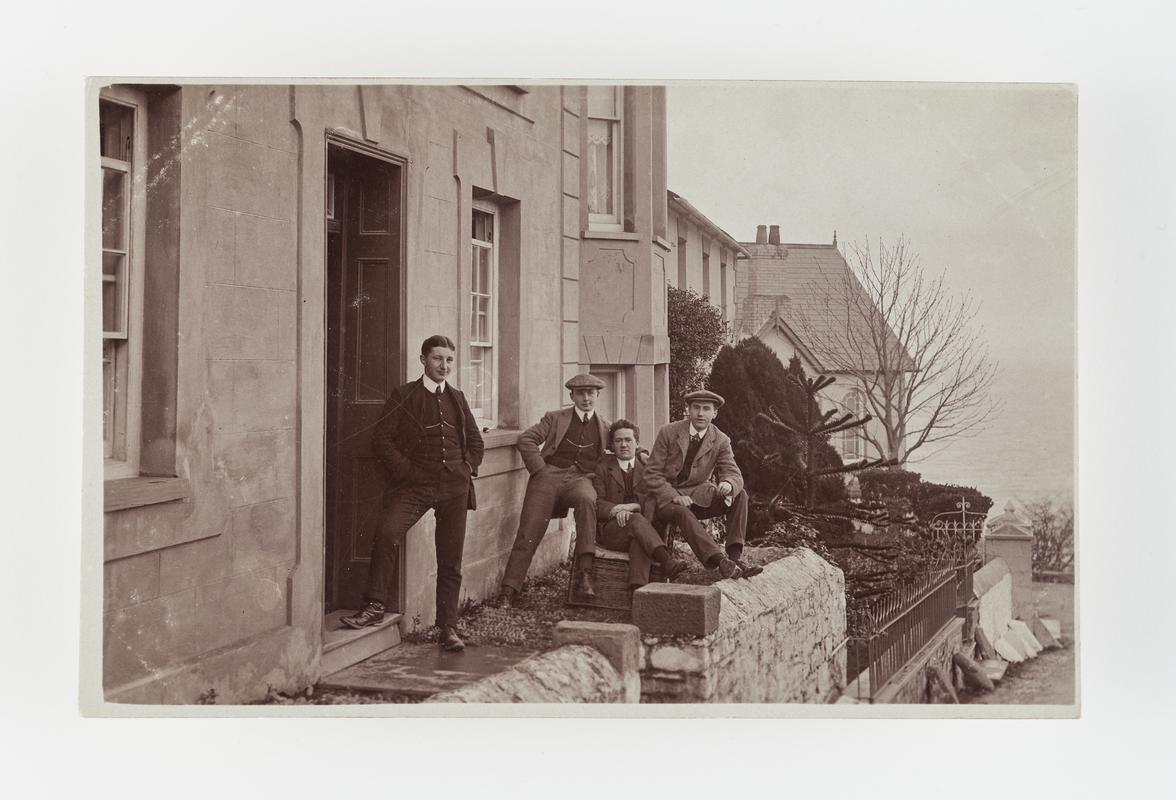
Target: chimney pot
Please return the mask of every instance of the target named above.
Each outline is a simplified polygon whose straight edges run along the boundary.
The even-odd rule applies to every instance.
[[[779,225],[771,225],[768,240],[768,244],[780,244],[780,236]]]
[[[767,244],[767,225],[758,225],[756,235],[756,244]]]

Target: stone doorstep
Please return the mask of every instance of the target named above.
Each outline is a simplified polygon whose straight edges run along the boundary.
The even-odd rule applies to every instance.
[[[399,625],[402,617],[401,613],[388,613],[380,624],[361,629],[353,629],[342,625],[339,618],[354,612],[347,610],[339,610],[324,616],[321,674],[330,675],[401,643]]]
[[[423,699],[438,693],[456,690],[483,678],[499,673],[538,653],[535,649],[486,645],[482,646],[468,645],[464,651],[453,653],[442,651],[435,642],[402,643],[325,677],[319,682],[320,688],[365,693],[373,693]]]

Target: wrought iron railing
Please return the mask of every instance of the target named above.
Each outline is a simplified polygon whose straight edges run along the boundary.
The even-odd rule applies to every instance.
[[[858,671],[859,696],[866,695],[872,700],[880,689],[955,617],[957,602],[957,571],[953,568],[939,571],[886,596],[861,613],[866,618],[858,621],[874,631],[869,635],[850,642],[850,678]],[[862,676],[868,677],[868,692],[863,690]]]

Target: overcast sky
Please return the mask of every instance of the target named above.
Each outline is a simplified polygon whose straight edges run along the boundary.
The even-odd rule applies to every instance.
[[[756,224],[779,224],[784,242],[830,242],[836,228],[840,243],[906,235],[930,272],[944,269],[954,291],[971,291],[982,301],[981,318],[995,357],[1002,362],[1033,361],[1068,367],[1073,363],[1077,96],[1067,87],[1020,84],[745,83],[671,85],[668,92],[669,186],[741,242],[754,240]]]

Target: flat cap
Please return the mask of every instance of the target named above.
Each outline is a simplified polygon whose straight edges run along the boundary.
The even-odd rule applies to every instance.
[[[605,383],[599,378],[587,373],[581,373],[572,377],[565,383],[565,387],[571,390],[578,388],[590,388],[601,389],[605,388]]]
[[[700,390],[688,393],[683,398],[686,405],[688,405],[692,402],[709,402],[714,404],[716,409],[721,407],[725,402],[723,397],[716,393],[708,390]]]

